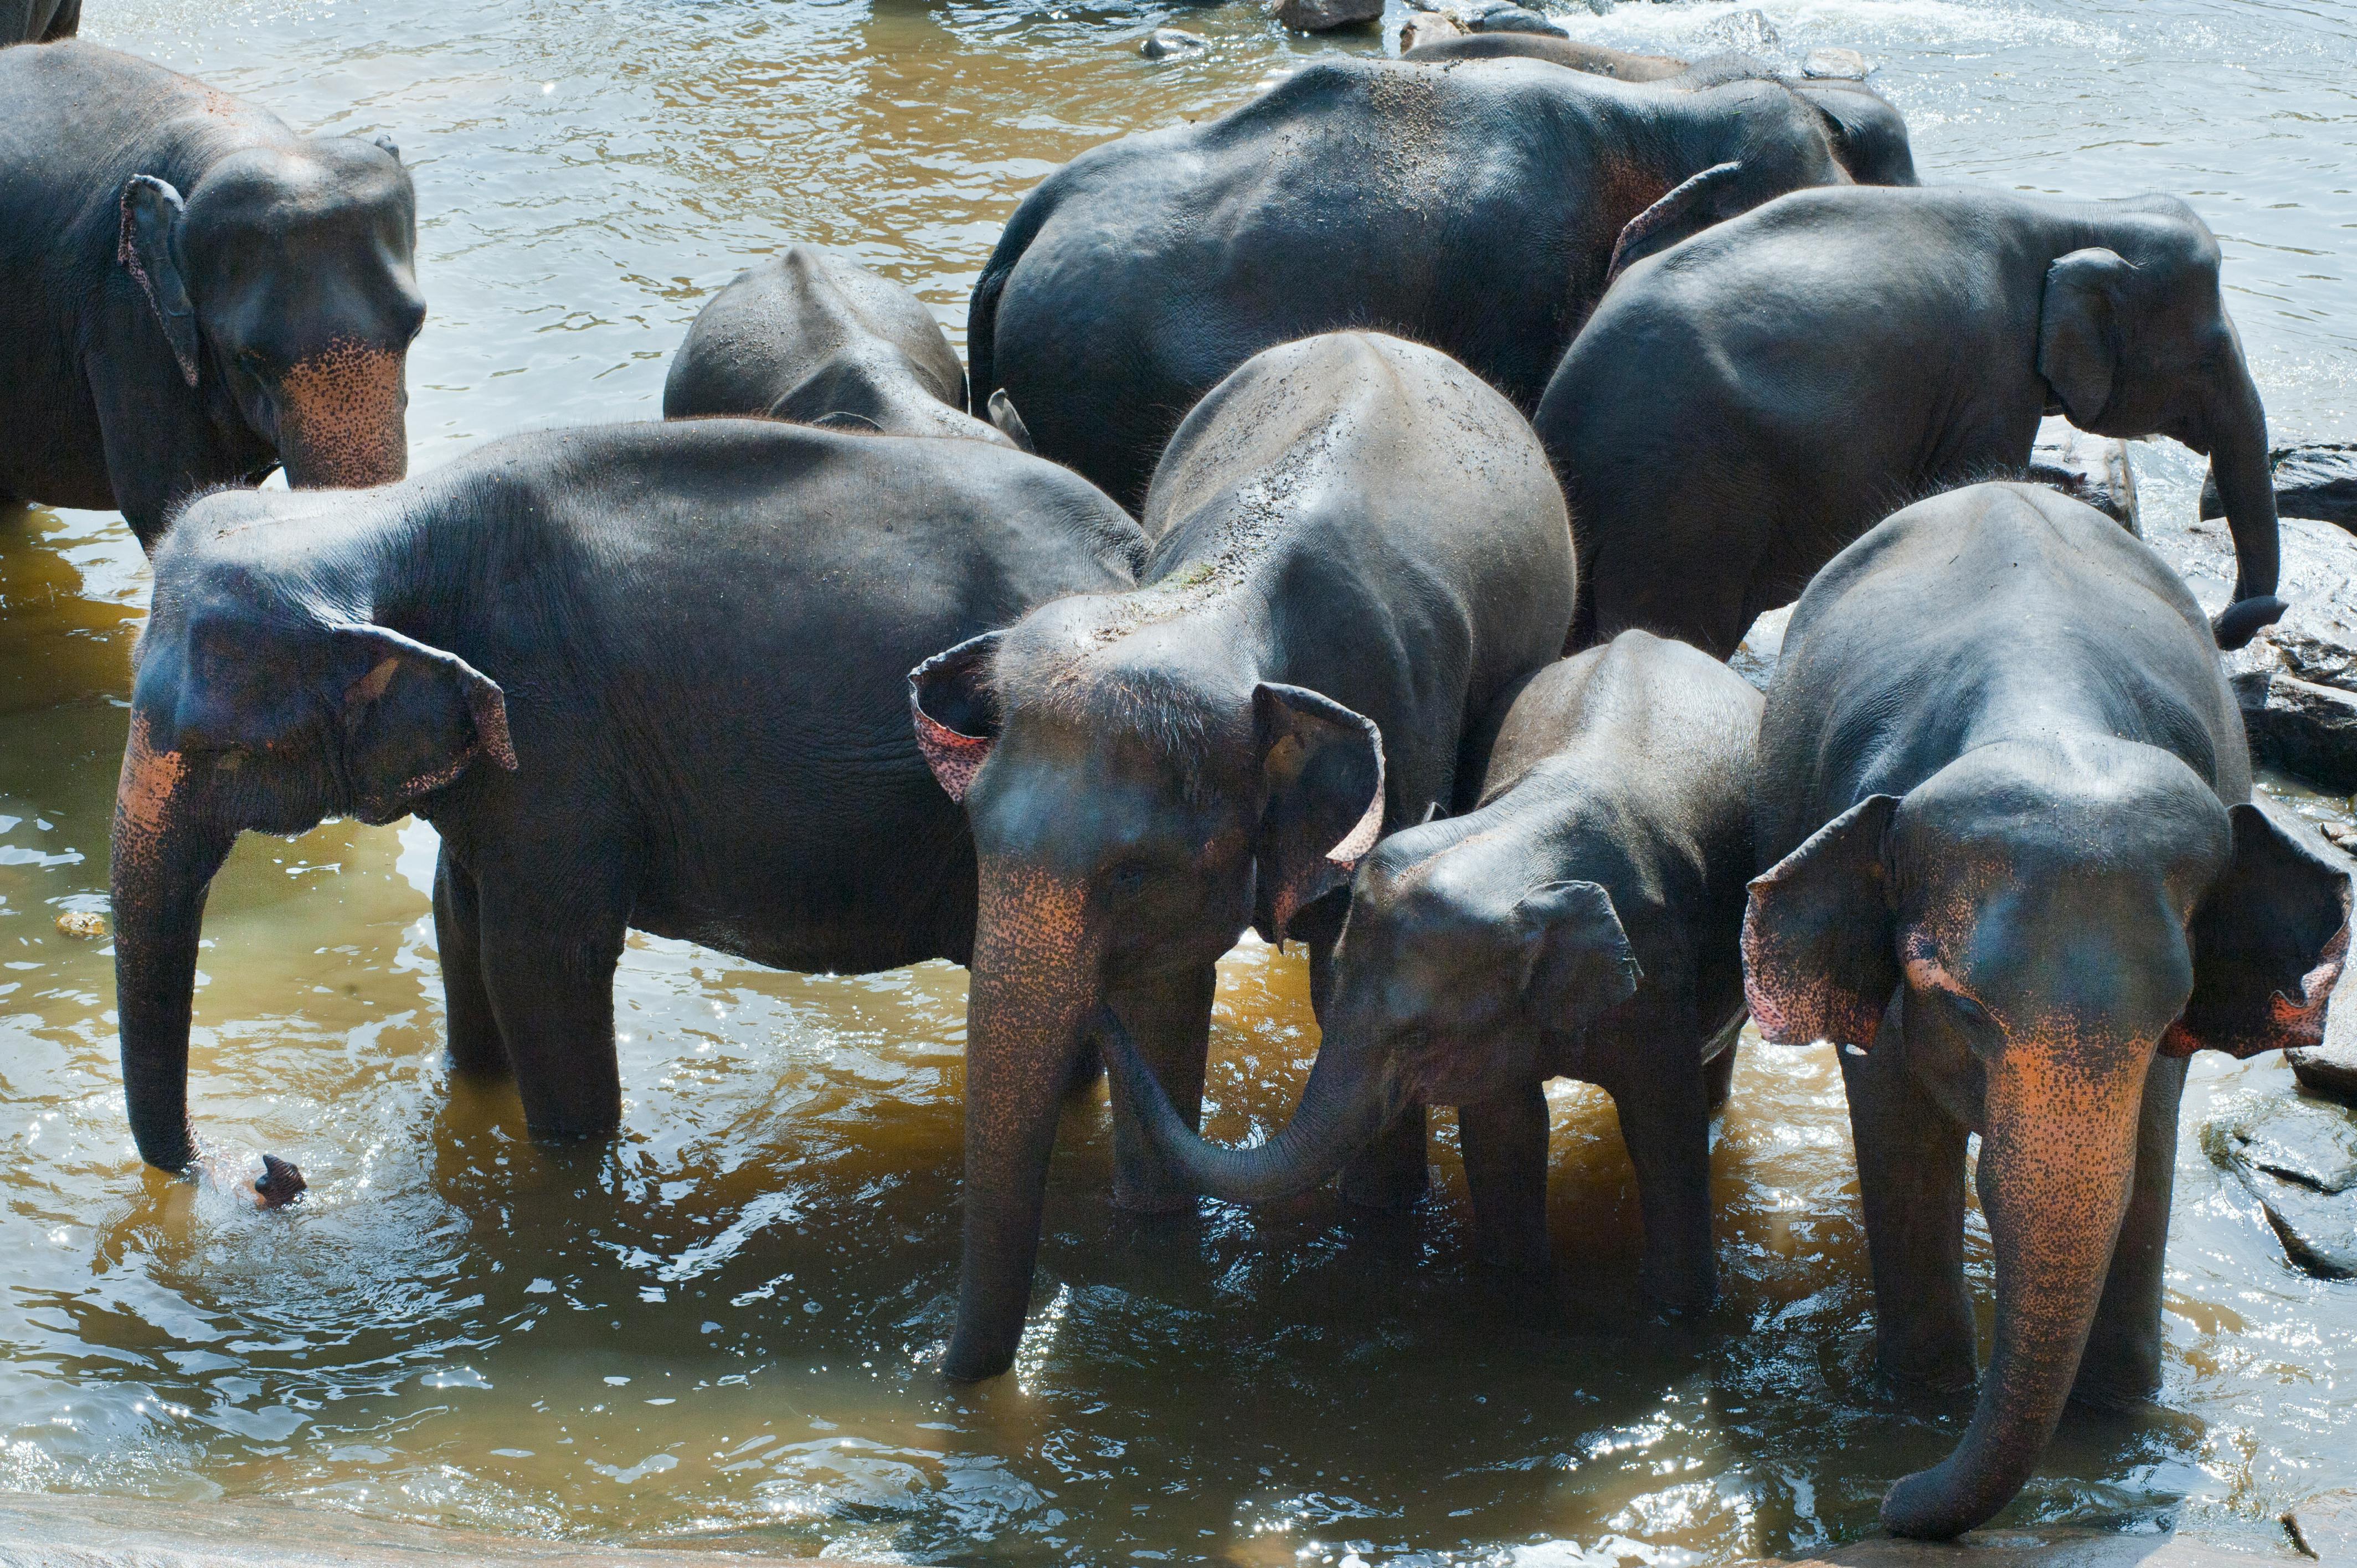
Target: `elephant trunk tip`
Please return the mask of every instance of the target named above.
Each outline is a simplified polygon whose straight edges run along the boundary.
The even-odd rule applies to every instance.
[[[307,1182],[299,1167],[294,1164],[265,1153],[262,1156],[264,1174],[252,1184],[258,1208],[279,1208],[290,1204],[307,1188]]]

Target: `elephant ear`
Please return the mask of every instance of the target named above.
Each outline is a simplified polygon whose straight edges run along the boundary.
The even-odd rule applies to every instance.
[[[180,230],[185,209],[181,195],[168,181],[143,174],[128,179],[121,193],[118,261],[137,282],[169,345],[188,386],[198,384],[198,326],[180,265]]]
[[[969,639],[928,659],[911,671],[908,678],[912,721],[920,748],[937,780],[953,801],[962,802],[999,734],[1003,717],[988,678],[1003,632],[993,630]]]
[[[1741,210],[1739,187],[1745,166],[1732,160],[1714,166],[1685,179],[1629,221],[1617,238],[1606,275],[1607,287],[1623,270]]]
[[[479,756],[487,756],[511,772],[519,767],[510,734],[503,692],[499,685],[457,656],[379,626],[349,624],[332,628],[339,667],[346,674],[340,700],[344,765],[355,796],[354,810],[362,821],[378,825],[405,813],[418,797],[451,784]]]
[[[1309,903],[1348,882],[1359,861],[1380,837],[1385,807],[1384,769],[1381,735],[1372,720],[1315,692],[1285,684],[1261,683],[1254,689],[1254,710],[1266,795],[1254,845],[1256,872],[1254,927],[1266,941],[1282,944],[1290,919]]]
[[[2073,424],[2091,430],[2110,399],[2119,360],[2120,306],[2132,266],[2115,252],[2100,247],[2074,251],[2057,259],[2048,269],[2041,304],[2038,368]]]
[[[2322,1040],[2327,1004],[2346,960],[2352,894],[2349,875],[2276,824],[2260,807],[2245,802],[2232,807],[2233,859],[2199,905],[2189,927],[2196,979],[2185,1011],[2162,1036],[2163,1051],[2181,1057],[2209,1047],[2243,1058],[2269,1050],[2318,1046]]]
[[[1633,995],[1643,976],[1608,890],[1594,882],[1575,880],[1546,884],[1527,894],[1517,905],[1517,918],[1526,936],[1523,993],[1534,1015],[1551,1027],[1566,1031],[1582,1028]]]
[[[1821,1039],[1862,1047],[1871,1045],[1900,977],[1895,950],[1895,917],[1882,847],[1897,805],[1895,797],[1876,793],[1854,806],[1750,884],[1742,935],[1747,1000],[1763,1037],[1777,1044],[1810,1044]]]

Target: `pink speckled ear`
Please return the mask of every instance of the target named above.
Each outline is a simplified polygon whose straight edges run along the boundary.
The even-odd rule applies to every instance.
[[[1386,810],[1382,736],[1374,722],[1318,693],[1285,684],[1263,683],[1255,688],[1254,704],[1267,795],[1254,842],[1256,881],[1254,926],[1266,940],[1281,943],[1291,918],[1308,904],[1348,882],[1359,861],[1380,838]]]
[[[1898,802],[1893,796],[1876,794],[1857,803],[1750,884],[1742,936],[1747,1000],[1763,1037],[1774,1043],[1808,1044],[1820,1040],[1867,1047],[1872,1044],[1899,978],[1895,926],[1881,848]]]
[[[2349,948],[2352,894],[2349,875],[2253,803],[2231,807],[2233,858],[2197,908],[2190,928],[2196,981],[2185,1011],[2162,1036],[2162,1050],[2181,1057],[2207,1047],[2244,1058],[2269,1050],[2320,1045],[2327,1006]]]
[[[927,660],[909,673],[912,722],[920,749],[938,781],[952,800],[962,802],[995,742],[1000,724],[997,703],[988,686],[989,672],[1002,632],[994,631],[976,636]]]

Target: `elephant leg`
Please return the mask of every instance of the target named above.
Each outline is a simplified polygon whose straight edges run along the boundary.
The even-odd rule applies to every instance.
[[[1903,1061],[1895,1006],[1881,1025],[1882,1046],[1861,1057],[1843,1048],[1840,1058],[1854,1140],[1877,1307],[1877,1359],[1884,1374],[1898,1381],[1948,1391],[1970,1389],[1976,1377],[1976,1333],[1964,1276],[1963,1254],[1967,1129],[1946,1113],[1909,1073]]]
[[[1473,1204],[1477,1252],[1484,1262],[1522,1274],[1544,1275],[1553,1266],[1545,1211],[1549,1117],[1542,1086],[1534,1081],[1486,1101],[1459,1105],[1458,1122],[1461,1151]]]
[[[437,949],[446,993],[447,1048],[455,1071],[478,1078],[508,1078],[513,1070],[500,1035],[483,973],[477,886],[471,875],[456,865],[447,843],[440,847],[433,891]]]
[[[504,875],[478,875],[484,983],[515,1075],[530,1133],[537,1140],[609,1136],[620,1124],[620,1088],[613,1024],[613,978],[624,941],[630,902],[626,888],[565,886],[532,883],[522,871]]]
[[[1176,971],[1110,988],[1107,999],[1188,1127],[1199,1130],[1216,972],[1207,965]],[[1195,1187],[1155,1147],[1120,1093],[1114,1096],[1114,1204],[1143,1213],[1191,1209],[1198,1196]]]
[[[1674,1313],[1706,1312],[1717,1296],[1710,1179],[1709,1101],[1698,1040],[1686,1033],[1665,1068],[1657,1053],[1625,1052],[1622,1058],[1635,1065],[1603,1084],[1613,1099],[1620,1126],[1637,1177],[1645,1239],[1639,1282],[1646,1299]]]
[[[2179,1105],[2189,1063],[2183,1058],[2158,1058],[2147,1075],[2141,1108],[2134,1187],[2073,1388],[2072,1399],[2099,1406],[2131,1404],[2151,1396],[2160,1385],[2165,1246],[2172,1201]]]

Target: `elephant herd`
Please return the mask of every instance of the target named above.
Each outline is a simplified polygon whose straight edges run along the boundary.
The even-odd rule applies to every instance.
[[[947,1375],[1004,1372],[1023,1332],[1059,1109],[1110,1069],[1116,1205],[1146,1210],[1285,1197],[1337,1176],[1349,1202],[1396,1208],[1426,1191],[1427,1105],[1456,1105],[1482,1256],[1507,1272],[1545,1273],[1546,1079],[1570,1075],[1609,1090],[1639,1174],[1647,1296],[1688,1314],[1716,1299],[1707,1133],[1748,1014],[1770,1041],[1840,1045],[1878,1299],[1878,1364],[1902,1383],[1968,1388],[1978,1369],[1963,1246],[1968,1136],[1996,1253],[1996,1330],[1973,1424],[1948,1460],[1892,1487],[1883,1519],[1902,1534],[1953,1536],[2016,1494],[2071,1400],[2134,1401],[2154,1391],[2177,1104],[2191,1051],[2249,1054],[2314,1041],[2348,945],[2348,879],[2254,803],[2246,739],[2218,656],[2281,614],[2264,413],[2220,295],[2215,239],[2173,199],[2073,202],[1918,183],[1902,119],[1877,94],[1726,56],[1667,75],[1555,38],[1483,37],[1383,59],[1329,55],[1228,113],[1086,152],[1022,201],[973,290],[967,372],[925,308],[893,284],[801,246],[742,275],[705,306],[670,368],[662,421],[517,435],[405,479],[404,352],[421,322],[412,179],[389,140],[314,136],[160,67],[72,39],[0,49],[0,342],[9,360],[0,494],[122,511],[154,560],[114,822],[112,874],[124,1089],[140,1155],[176,1171],[196,1157],[187,1095],[190,1004],[206,892],[238,834],[418,815],[441,837],[433,902],[455,1067],[513,1078],[535,1137],[600,1137],[619,1122],[611,980],[632,928],[795,970],[865,972],[943,957],[969,968],[963,1268]],[[2015,481],[2048,411],[2101,435],[2165,435],[2211,456],[2237,552],[2234,597],[2213,622],[2154,553],[2085,505]],[[1261,1147],[1223,1149],[1198,1133],[1216,963],[1245,929],[1305,944],[1323,1045],[1292,1122]],[[1757,613],[1800,598],[1766,701],[1722,664]]]

